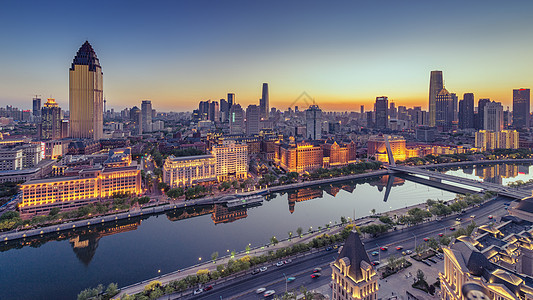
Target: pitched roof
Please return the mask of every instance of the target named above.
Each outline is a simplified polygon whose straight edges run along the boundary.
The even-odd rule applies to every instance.
[[[336,262],[340,261],[338,260],[348,259],[350,263],[350,269],[349,273],[355,280],[359,280],[363,278],[361,267],[366,265],[361,263],[366,261],[366,264],[370,265],[370,260],[358,233],[356,231],[352,231],[348,237],[337,258]]]

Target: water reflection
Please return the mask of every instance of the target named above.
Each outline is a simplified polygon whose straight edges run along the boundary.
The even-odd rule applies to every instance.
[[[486,165],[477,165],[465,167],[445,168],[438,169],[438,171],[460,176],[462,175],[466,175],[466,177],[481,179],[484,181],[499,184],[506,184],[509,180],[517,177],[521,175],[528,175],[530,166],[529,164],[490,164]]]

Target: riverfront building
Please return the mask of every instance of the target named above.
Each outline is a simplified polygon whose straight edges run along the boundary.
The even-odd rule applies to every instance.
[[[188,186],[199,183],[206,182],[215,181],[217,180],[216,165],[216,158],[212,155],[202,155],[198,156],[177,157],[171,156],[166,159],[163,168],[163,181],[173,188],[181,186]]]
[[[216,161],[216,173],[218,181],[223,181],[231,178],[244,179],[248,177],[248,146],[244,143],[239,143],[229,140],[224,142],[221,144],[216,144],[212,146],[211,152]]]
[[[129,166],[117,168],[90,168],[79,171],[78,176],[41,179],[29,181],[21,185],[22,199],[19,206],[21,214],[26,215],[38,215],[46,214],[53,208],[59,208],[62,210],[68,210],[75,209],[81,206],[104,199],[109,198],[118,193],[126,193],[137,195],[141,193],[141,181],[140,170],[135,166]]]
[[[384,162],[388,162],[387,150],[386,149],[385,136],[380,134],[380,135],[371,136],[367,143],[368,153],[367,151],[368,157],[374,156],[377,161]],[[406,149],[406,142],[404,138],[399,136],[388,136],[389,143],[395,160],[404,160],[407,158]]]
[[[337,258],[330,266],[332,270],[332,299],[336,300],[339,299],[356,299],[373,300],[377,299],[377,293],[379,288],[378,283],[378,277],[376,272],[372,265],[362,242],[357,232],[352,231],[348,237],[344,245],[340,250]]]
[[[498,132],[483,130],[481,130],[475,133],[475,147],[483,150],[504,149],[519,149],[519,133],[515,130],[503,130]]]

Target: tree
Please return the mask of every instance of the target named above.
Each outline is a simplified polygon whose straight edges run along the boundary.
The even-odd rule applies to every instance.
[[[106,296],[109,296],[107,297],[111,298],[119,293],[118,286],[116,283],[110,283],[107,288],[105,292]]]
[[[303,230],[301,227],[298,227],[296,231],[299,237],[300,236],[301,238]]]
[[[290,231],[288,233],[289,241],[292,237],[293,233],[294,232]]]
[[[275,245],[279,242],[275,236],[272,236],[270,240],[271,242],[271,244]]]
[[[250,246],[251,245],[246,245],[245,250],[247,254],[249,253],[251,249]]]
[[[425,275],[423,271],[419,269],[418,268],[416,276],[418,282],[419,281],[425,281]]]
[[[138,203],[141,205],[143,205],[149,202],[150,201],[150,197],[146,196],[144,196],[139,198],[138,199]]]
[[[49,216],[54,217],[60,212],[60,208],[56,207],[55,207],[51,209],[49,213]]]
[[[213,263],[216,263],[217,257],[218,259],[219,253],[217,252],[213,252],[211,256],[211,257],[213,261]]]
[[[341,215],[340,221],[341,219],[341,224],[343,225],[347,222],[346,217],[342,216]]]
[[[373,208],[371,211],[372,215],[375,215],[376,213],[376,209]]]
[[[168,196],[172,198],[178,198],[184,195],[184,189],[181,187],[176,188],[171,189],[167,192],[167,196]]]

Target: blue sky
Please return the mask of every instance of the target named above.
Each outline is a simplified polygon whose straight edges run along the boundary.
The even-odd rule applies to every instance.
[[[3,2],[0,17],[2,48],[0,58],[0,105],[14,104],[29,109],[33,94],[56,98],[64,109],[68,109],[68,69],[77,50],[85,40],[89,40],[100,59],[104,74],[104,90],[109,106],[118,109],[140,104],[142,99],[151,99],[156,110],[192,110],[200,100],[224,98],[228,92],[234,92],[238,102],[246,105],[259,101],[262,82],[269,82],[272,106],[284,109],[305,90],[324,108],[335,110],[357,109],[363,103],[369,110],[376,96],[387,95],[399,105],[427,105],[429,72],[435,69],[443,70],[446,88],[460,97],[466,92],[474,92],[476,99],[489,97],[510,106],[513,88],[531,87],[533,60],[529,50],[533,48],[533,22],[530,14],[533,3],[528,1],[389,1],[141,1],[39,2]]]

